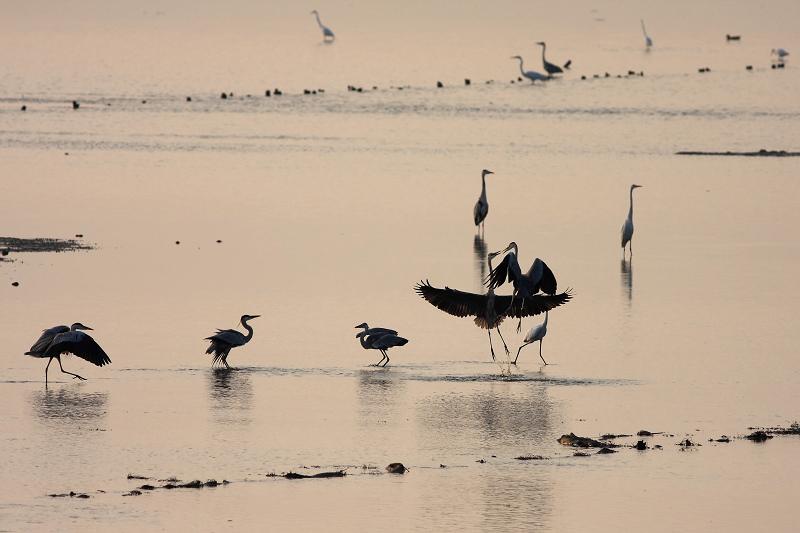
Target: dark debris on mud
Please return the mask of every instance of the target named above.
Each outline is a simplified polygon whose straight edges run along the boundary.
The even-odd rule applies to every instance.
[[[618,447],[619,445],[611,443],[603,442],[590,438],[577,436],[573,433],[563,435],[557,440],[561,445],[583,448],[607,448]]]
[[[80,250],[91,250],[95,247],[77,239],[34,238],[30,239],[9,237],[0,237],[0,249],[5,250],[11,253],[28,252],[60,252]]]
[[[793,157],[800,156],[800,152],[788,152],[784,150],[772,150],[760,149],[759,151],[753,152],[735,152],[731,151],[721,152],[686,151],[680,151],[675,154],[678,155],[695,155],[718,156],[735,156],[758,157]]]

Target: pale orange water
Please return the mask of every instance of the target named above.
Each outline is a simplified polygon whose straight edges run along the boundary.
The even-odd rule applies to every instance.
[[[787,529],[797,522],[797,437],[716,444],[708,439],[744,435],[750,426],[787,426],[800,418],[798,346],[798,158],[678,157],[677,150],[799,150],[798,72],[790,54],[786,69],[770,69],[770,48],[798,49],[795,3],[628,4],[588,5],[379,3],[359,8],[345,3],[299,6],[139,3],[113,8],[91,3],[78,10],[43,2],[11,5],[0,35],[1,236],[84,238],[98,249],[68,254],[20,254],[0,266],[1,434],[4,463],[0,481],[0,530],[284,529],[297,530],[563,530]],[[576,299],[551,313],[540,366],[536,346],[523,349],[517,369],[491,362],[485,331],[431,307],[412,291],[418,280],[479,293],[486,266],[477,258],[514,240],[524,267],[540,256]],[[69,357],[64,367],[89,379],[78,384],[53,371],[49,388],[44,387],[43,362],[22,356],[45,327],[76,321],[87,323],[114,363],[101,369]],[[647,439],[651,449],[579,458],[556,441],[562,435],[632,434],[641,429],[667,433]],[[229,357],[237,371],[213,372],[203,337],[256,313],[254,339]],[[360,349],[354,326],[362,322],[397,329],[410,343],[392,350],[385,370],[368,366],[381,356]],[[509,82],[520,72],[512,55],[524,55],[526,69],[540,70],[540,39],[553,63],[572,59],[572,70],[543,86]],[[121,495],[145,482],[126,475],[230,480],[225,487]],[[623,262],[618,238],[631,184],[636,182],[634,260]],[[471,216],[483,168],[490,169],[485,240],[477,242]],[[340,470],[346,478],[296,481],[267,477],[270,473]],[[513,353],[539,317],[501,329]],[[311,8],[338,37],[324,46]],[[403,476],[382,474],[385,465],[400,460],[411,470]],[[647,53],[638,19],[644,18],[655,46]],[[47,497],[72,491],[90,494],[89,499]],[[704,445],[684,451],[677,443],[687,438]],[[285,95],[266,98],[263,91],[277,86]],[[742,41],[727,43],[725,33],[741,33]]]

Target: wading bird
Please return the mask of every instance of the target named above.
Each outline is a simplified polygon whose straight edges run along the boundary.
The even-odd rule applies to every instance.
[[[360,332],[356,335],[364,349],[374,349],[378,350],[382,353],[383,357],[375,366],[385,366],[390,361],[386,350],[395,346],[402,346],[407,344],[408,340],[397,335],[398,331],[384,328],[369,328],[366,322],[355,327],[358,328],[364,328],[364,331]]]
[[[488,213],[488,202],[486,196],[485,176],[488,174],[493,174],[493,172],[484,169],[482,172],[482,191],[480,196],[473,209],[474,222],[480,234],[481,229],[485,229],[485,224],[482,225]]]
[[[630,243],[630,255],[632,258],[632,237],[634,232],[634,228],[632,219],[633,213],[633,206],[632,193],[635,188],[641,187],[641,185],[632,184],[630,190],[630,207],[628,217],[623,223],[620,231],[621,235],[621,244],[623,251],[623,260],[625,256],[625,248],[628,243]]]
[[[540,345],[539,355],[546,366],[547,364],[543,357],[541,352],[542,348],[542,340],[546,334],[547,330],[548,314],[546,310],[544,322],[532,328],[526,333],[524,340],[524,344],[520,346],[516,357],[512,364],[516,365],[521,349],[529,344],[539,341]]]
[[[520,69],[522,76],[523,76],[531,80],[532,84],[536,80],[544,81],[549,79],[549,76],[540,73],[535,71],[524,71],[523,66],[523,58],[520,56],[512,56],[511,59],[520,59]]]
[[[646,45],[648,48],[652,46],[652,42],[651,38],[647,35],[644,22],[643,19],[640,19],[643,32],[644,35],[646,40]]]
[[[543,45],[542,57],[543,65],[548,74],[552,76],[554,74],[563,72],[562,68],[558,66],[548,62],[545,58],[546,45],[545,42],[539,42],[535,44]]]
[[[333,41],[335,37],[332,31],[321,23],[318,12],[314,9],[310,14],[315,14],[318,24],[322,30],[323,34],[323,38],[326,42],[327,40]]]
[[[213,353],[212,367],[218,363],[224,364],[225,368],[231,368],[227,361],[227,357],[231,349],[245,344],[250,341],[253,335],[253,328],[247,324],[247,321],[258,317],[261,315],[243,315],[240,320],[241,325],[249,332],[246,336],[242,333],[238,331],[230,329],[224,330],[218,330],[216,334],[203,340],[210,340],[211,344],[205,353],[209,354]]]
[[[529,298],[540,292],[549,295],[555,295],[557,290],[557,282],[555,276],[546,264],[537,257],[527,272],[523,274],[518,262],[518,248],[516,242],[511,242],[504,250],[490,254],[490,258],[508,252],[503,260],[494,270],[490,269],[490,273],[485,281],[492,290],[500,287],[506,280],[514,285],[513,297]],[[516,331],[521,330],[521,317]]]
[[[785,57],[789,55],[789,54],[785,49],[779,48],[777,49],[772,49],[771,54],[777,56],[779,62],[783,62]]]
[[[520,318],[540,314],[563,304],[571,299],[572,295],[569,290],[559,295],[537,295],[525,298],[510,295],[504,296],[496,296],[491,285],[485,294],[475,294],[447,288],[441,289],[431,286],[428,281],[421,281],[415,287],[416,292],[427,301],[442,311],[457,317],[475,316],[474,322],[477,326],[488,331],[492,359],[496,360],[491,338],[491,329],[496,329],[503,342],[507,356],[509,351],[498,327],[507,316],[516,318]],[[488,254],[487,259],[490,272],[492,272],[492,259],[496,254]]]
[[[85,326],[80,323],[74,323],[71,327],[63,326],[58,326],[45,330],[37,341],[25,355],[41,358],[50,358],[45,371],[47,386],[49,366],[54,358],[58,361],[61,371],[81,380],[86,380],[82,376],[65,371],[60,360],[62,354],[73,354],[91,363],[101,367],[106,364],[111,362],[108,356],[94,340],[95,339],[79,330],[92,330],[92,328]]]

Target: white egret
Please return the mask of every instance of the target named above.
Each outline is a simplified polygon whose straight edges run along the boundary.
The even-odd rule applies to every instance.
[[[333,41],[335,37],[332,31],[321,23],[318,12],[314,9],[310,14],[315,14],[318,24],[322,30],[323,36],[324,41],[329,41],[327,40]]]
[[[630,254],[632,258],[632,237],[634,232],[634,228],[632,219],[633,213],[633,206],[632,193],[635,188],[641,187],[641,185],[632,184],[630,190],[630,207],[628,217],[623,223],[620,231],[621,235],[621,244],[623,251],[623,260],[625,256],[625,248],[630,242]]]
[[[207,354],[214,354],[212,361],[212,367],[218,363],[224,364],[225,368],[231,368],[227,361],[227,357],[231,349],[245,344],[250,341],[253,335],[253,328],[247,324],[247,321],[258,317],[261,315],[243,315],[240,320],[241,325],[249,332],[246,336],[242,333],[238,331],[230,329],[224,330],[218,330],[216,334],[205,339],[211,341],[209,348],[204,352]]]
[[[107,355],[92,337],[79,330],[92,330],[92,328],[85,326],[80,323],[75,323],[69,328],[65,326],[58,326],[45,330],[37,341],[25,355],[41,358],[49,358],[46,370],[46,385],[48,381],[48,367],[54,358],[58,361],[61,371],[81,380],[86,380],[82,376],[65,371],[60,360],[62,354],[73,354],[99,367],[111,362]]]
[[[537,42],[536,44],[543,46],[542,57],[543,65],[548,74],[552,76],[554,74],[563,72],[562,68],[558,66],[548,62],[545,58],[546,44],[545,42]]]
[[[520,346],[516,357],[512,364],[516,365],[521,349],[526,346],[537,341],[540,343],[539,355],[546,366],[547,364],[543,357],[541,352],[542,348],[542,341],[547,331],[548,313],[546,310],[544,322],[533,327],[527,332],[524,338],[524,344]]]
[[[520,56],[512,56],[511,59],[520,59],[520,71],[523,76],[529,79],[533,82],[536,80],[544,81],[549,79],[549,76],[540,73],[535,71],[525,71],[523,68],[523,58]]]
[[[481,227],[488,213],[488,203],[486,195],[485,175],[494,173],[485,169],[482,172],[482,191],[480,196],[473,209],[474,222],[480,233],[481,229],[485,229],[485,224]]]
[[[647,35],[644,22],[643,19],[640,19],[642,28],[646,41],[646,45],[647,47],[651,47],[653,43],[652,42],[651,38]]]

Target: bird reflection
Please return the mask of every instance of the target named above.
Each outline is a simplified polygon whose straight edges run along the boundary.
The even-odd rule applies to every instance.
[[[359,402],[365,410],[369,411],[373,408],[390,407],[394,405],[399,392],[404,388],[404,381],[395,373],[385,370],[362,370],[359,375],[358,387],[358,394]]]
[[[476,268],[476,272],[478,275],[479,286],[483,287],[483,281],[486,277],[486,259],[488,251],[487,245],[482,236],[476,234],[474,238],[474,243],[473,247],[475,256],[474,260]]]
[[[31,391],[28,398],[30,405],[37,416],[43,420],[65,420],[85,421],[103,419],[107,412],[107,393],[103,392],[85,393],[72,387],[66,387],[59,390],[46,389],[42,391]]]
[[[253,396],[251,376],[246,372],[239,370],[223,368],[214,368],[209,371],[207,380],[212,411],[215,421],[226,424],[235,423],[249,424],[252,418],[244,413],[252,410]]]
[[[630,302],[632,299],[632,260],[621,259],[621,286],[624,294],[625,292]]]

